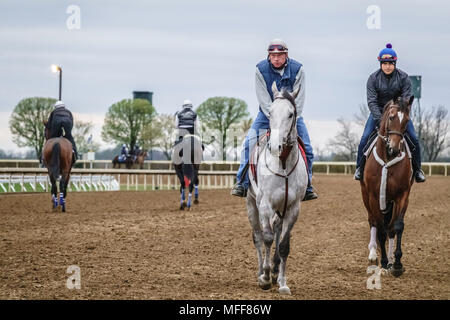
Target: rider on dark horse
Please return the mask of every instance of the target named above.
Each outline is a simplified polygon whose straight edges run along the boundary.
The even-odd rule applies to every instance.
[[[119,161],[124,162],[126,159],[128,155],[128,152],[126,144],[123,144],[121,150],[121,152],[119,157]]]
[[[73,163],[78,159],[78,155],[76,145],[73,137],[71,132],[73,127],[73,117],[71,112],[67,109],[62,101],[57,101],[54,106],[54,109],[51,113],[49,117],[47,122],[46,127],[49,131],[50,135],[49,139],[63,136],[71,142],[72,144],[74,156],[73,157]],[[63,133],[63,128],[64,130],[64,136]]]
[[[380,69],[371,74],[367,82],[367,98],[370,115],[366,123],[364,130],[358,149],[355,177],[356,180],[361,180],[361,176],[364,169],[365,159],[363,152],[368,141],[373,132],[379,129],[380,122],[382,117],[383,109],[387,102],[396,97],[408,98],[412,95],[411,84],[408,74],[396,67],[397,55],[393,49],[391,44],[387,44],[385,48],[380,51],[378,58],[380,62]],[[412,163],[416,182],[424,182],[426,178],[421,168],[421,158],[420,145],[411,119],[407,124],[406,131],[411,141]]]
[[[177,140],[176,143],[180,142],[186,134],[190,134],[194,135],[198,127],[197,113],[193,110],[193,106],[191,100],[184,100],[182,107],[182,110],[176,113],[175,125],[178,130]]]
[[[139,155],[141,151],[140,147],[139,147],[138,143],[136,143],[134,149],[135,150],[132,150],[131,154],[133,157],[133,161],[137,161],[136,160]]]
[[[295,101],[297,112],[297,130],[298,134],[304,142],[307,162],[309,182],[304,200],[309,200],[316,199],[318,196],[313,190],[311,183],[312,173],[312,165],[314,156],[308,132],[302,116],[302,112],[305,99],[305,74],[303,65],[295,60],[288,57],[288,48],[284,41],[280,39],[273,39],[268,46],[268,57],[256,65],[256,93],[259,104],[259,112],[246,137],[241,155],[241,161],[239,169],[237,173],[237,182],[230,194],[241,197],[246,197],[249,183],[248,175],[249,159],[250,151],[256,143],[261,130],[270,128],[269,118],[270,120],[269,108],[273,101],[273,95],[271,87],[275,80],[278,90],[285,88],[290,91],[294,91],[300,87],[300,91]]]

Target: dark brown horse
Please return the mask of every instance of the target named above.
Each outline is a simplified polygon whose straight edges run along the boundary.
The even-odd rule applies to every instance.
[[[364,171],[364,178],[361,182],[361,188],[364,204],[367,210],[371,236],[369,246],[369,262],[373,265],[378,265],[377,252],[377,238],[380,245],[381,253],[381,265],[383,269],[387,270],[397,277],[401,275],[404,271],[401,261],[402,254],[401,245],[402,234],[404,229],[404,217],[407,209],[410,190],[414,180],[412,174],[411,163],[404,138],[407,124],[410,119],[410,111],[414,96],[407,100],[401,98],[392,100],[385,105],[376,144],[367,160]],[[389,251],[386,255],[385,242],[388,235],[389,239]],[[394,259],[394,239],[396,235],[397,239],[395,251],[395,262]]]
[[[119,155],[116,155],[112,161],[113,165],[113,168],[117,168],[116,167],[120,169],[121,164],[124,163],[127,169],[131,169],[131,168],[133,165],[133,161],[132,156],[128,155],[127,156],[125,160],[125,162],[119,162]]]
[[[52,204],[55,211],[60,205],[62,212],[66,212],[66,205],[67,187],[69,182],[71,169],[72,168],[73,160],[72,144],[68,139],[61,137],[48,139],[49,135],[48,130],[46,128],[45,135],[47,139],[43,147],[43,162],[48,171],[49,176],[51,183]],[[57,180],[60,179],[59,190],[59,203],[58,198]]]

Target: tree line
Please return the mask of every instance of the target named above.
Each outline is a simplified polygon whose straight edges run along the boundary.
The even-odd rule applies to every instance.
[[[111,105],[106,113],[101,135],[102,140],[115,145],[114,151],[119,150],[119,146],[126,144],[131,151],[137,143],[144,150],[156,150],[170,161],[172,148],[176,138],[175,114],[158,114],[155,108],[148,100],[140,99],[124,99]],[[252,123],[246,102],[237,98],[223,97],[212,97],[200,104],[196,110],[200,121],[199,133],[212,158],[219,160],[239,160],[238,148],[241,144]],[[48,119],[56,100],[50,98],[32,97],[21,100],[13,110],[9,123],[14,143],[20,147],[32,147],[37,157],[40,160],[44,141],[44,132],[43,121]],[[422,147],[422,158],[426,161],[436,161],[450,147],[448,109],[441,105],[425,109],[415,105],[411,116]],[[342,118],[337,119],[340,129],[334,137],[327,142],[327,150],[333,161],[355,161],[360,137],[355,131],[354,124],[363,128],[369,115],[369,110],[366,104],[360,104],[358,112],[354,114],[353,121]],[[93,124],[75,119],[72,133],[80,153],[91,151],[98,152],[100,145],[95,142],[88,143],[87,138],[92,132]],[[316,148],[316,158],[323,160],[323,150]],[[0,150],[0,157],[5,158],[9,156]]]
[[[158,150],[170,161],[172,148],[176,138],[175,114],[158,114],[155,108],[147,99],[124,99],[111,105],[106,113],[101,133],[102,140],[117,147],[126,144],[130,151],[138,144],[144,150]],[[199,132],[205,144],[211,153],[224,160],[230,157],[237,158],[236,149],[241,143],[252,122],[248,110],[247,104],[241,99],[226,97],[212,97],[203,102],[196,110],[200,125]],[[14,109],[9,120],[9,126],[13,141],[18,147],[32,147],[37,158],[41,159],[42,150],[45,138],[43,121],[48,119],[56,100],[51,98],[32,97],[21,100]],[[87,139],[92,132],[93,123],[79,120],[75,117],[72,132],[80,154],[99,150],[100,145]]]

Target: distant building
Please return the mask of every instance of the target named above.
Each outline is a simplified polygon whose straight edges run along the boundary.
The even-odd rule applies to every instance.
[[[153,105],[152,100],[153,92],[147,91],[133,91],[133,99],[144,99],[148,101],[149,101],[150,104]]]

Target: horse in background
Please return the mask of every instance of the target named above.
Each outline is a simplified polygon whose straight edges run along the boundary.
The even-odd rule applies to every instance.
[[[191,201],[192,193],[195,187],[195,194],[194,205],[199,203],[198,197],[199,198],[198,186],[199,182],[198,175],[199,168],[203,157],[203,150],[201,138],[193,134],[188,134],[183,137],[183,139],[175,144],[172,153],[172,161],[174,165],[176,173],[180,183],[180,210],[184,210],[185,205],[190,210],[192,205]],[[185,187],[189,185],[189,191],[187,203],[185,201]]]
[[[48,171],[49,176],[51,183],[52,204],[54,212],[60,207],[63,213],[66,211],[66,206],[67,188],[70,178],[70,174],[73,162],[73,157],[72,144],[68,139],[61,137],[49,139],[49,131],[46,127],[45,132],[46,141],[43,147],[42,155],[43,162]],[[59,179],[59,200],[58,197],[57,179]]]
[[[147,150],[141,150],[137,156],[136,154],[136,157],[134,161],[134,164],[137,165],[138,168],[143,169],[145,160],[148,155],[148,154]]]
[[[121,164],[125,164],[125,165],[127,169],[131,169],[131,166],[132,168],[134,162],[131,155],[127,155],[125,159],[125,161],[119,161],[119,155],[118,155],[114,157],[112,161],[113,166],[114,170],[116,167],[120,169]]]
[[[250,159],[251,167],[249,171],[250,184],[246,202],[249,220],[253,231],[253,241],[257,252],[258,262],[258,282],[261,289],[266,290],[278,282],[280,294],[292,294],[288,286],[287,287],[285,268],[290,249],[290,241],[291,231],[299,215],[301,201],[305,196],[308,183],[308,176],[304,152],[300,147],[296,126],[297,115],[295,103],[295,99],[299,92],[299,89],[292,93],[283,90],[279,92],[274,81],[272,88],[274,100],[270,108],[270,136],[261,139],[265,142],[263,146],[258,143],[252,152]],[[275,252],[271,265],[270,258],[271,247],[275,239]],[[265,246],[265,256],[261,251]],[[258,159],[257,163],[254,159]]]
[[[377,239],[381,250],[381,265],[384,273],[389,272],[396,277],[400,276],[404,271],[401,261],[402,254],[401,245],[402,234],[404,229],[404,217],[408,206],[410,190],[414,181],[408,147],[404,137],[407,125],[410,119],[410,112],[414,97],[413,95],[408,101],[402,98],[391,100],[385,105],[376,143],[366,162],[362,179],[360,183],[363,201],[368,213],[368,219],[370,227],[369,264],[378,266],[377,249]],[[385,242],[388,235],[389,245],[388,254],[386,254]],[[398,237],[394,254],[394,237]]]

